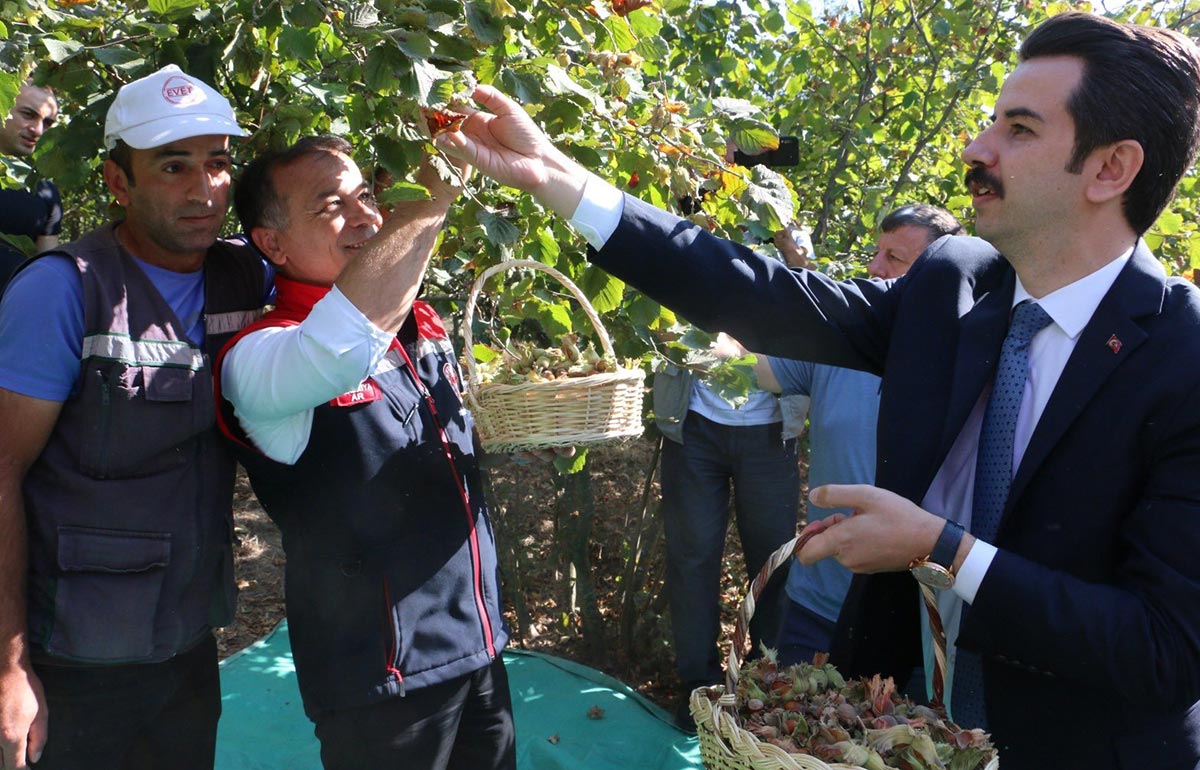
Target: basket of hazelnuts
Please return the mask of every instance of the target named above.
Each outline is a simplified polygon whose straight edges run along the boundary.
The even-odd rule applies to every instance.
[[[473,283],[464,314],[465,365],[467,372],[466,401],[474,416],[484,450],[491,452],[510,452],[573,446],[584,447],[622,441],[641,435],[643,426],[644,371],[630,362],[618,363],[610,338],[592,305],[572,281],[555,269],[534,260],[509,260],[484,270]],[[486,281],[496,273],[515,268],[527,268],[547,273],[568,289],[585,311],[601,344],[598,351],[591,342],[581,347],[577,334],[563,335],[557,347],[539,347],[529,343],[507,343],[499,351],[488,348],[488,361],[477,360],[480,352],[473,343],[472,324],[478,300]]]

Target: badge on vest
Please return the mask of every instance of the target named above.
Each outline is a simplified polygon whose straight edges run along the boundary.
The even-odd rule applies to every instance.
[[[330,401],[329,405],[333,407],[347,407],[370,403],[382,399],[382,393],[378,385],[371,379],[367,379],[354,389],[343,394]]]

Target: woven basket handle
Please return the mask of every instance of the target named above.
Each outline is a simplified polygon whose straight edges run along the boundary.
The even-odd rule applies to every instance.
[[[464,314],[464,328],[465,358],[468,372],[469,390],[474,391],[479,387],[479,378],[473,352],[473,342],[472,323],[478,298],[487,279],[497,273],[516,267],[535,269],[549,274],[566,287],[579,302],[597,333],[606,357],[616,359],[610,338],[594,308],[579,288],[566,276],[554,268],[533,260],[507,260],[484,270],[472,284]]]
[[[794,555],[798,555],[816,531],[806,531],[781,546],[771,555],[752,581],[740,607],[732,637],[726,665],[726,694],[733,694],[740,675],[740,669],[749,639],[749,624],[754,615],[758,599],[774,572],[782,566],[789,563]],[[930,623],[934,644],[935,669],[933,678],[934,690],[934,708],[941,708],[943,701],[944,674],[946,666],[945,635],[932,589],[920,584],[930,618]]]

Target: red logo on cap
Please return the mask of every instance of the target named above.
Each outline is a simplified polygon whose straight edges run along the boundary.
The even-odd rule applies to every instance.
[[[165,100],[175,105],[184,106],[198,102],[202,100],[202,94],[192,82],[181,76],[171,76],[164,84],[162,88],[162,94]]]

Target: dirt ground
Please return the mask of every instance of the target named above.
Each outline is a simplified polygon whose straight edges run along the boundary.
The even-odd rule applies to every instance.
[[[673,708],[681,690],[672,668],[668,619],[662,594],[662,556],[661,527],[649,519],[649,544],[643,557],[645,584],[637,600],[638,628],[634,645],[618,643],[620,583],[631,548],[631,534],[639,525],[647,476],[654,458],[654,440],[645,438],[625,445],[592,449],[590,457],[595,515],[586,545],[603,632],[601,640],[586,637],[580,598],[572,608],[570,572],[556,544],[561,530],[578,522],[578,512],[558,503],[559,495],[550,467],[503,465],[491,471],[493,512],[504,581],[505,615],[513,637],[511,646],[537,650],[594,666],[623,681],[666,708]],[[268,633],[283,618],[283,570],[285,562],[278,532],[256,500],[242,474],[235,493],[236,559],[240,597],[235,625],[217,632],[222,658],[242,648]],[[729,634],[743,588],[744,569],[735,528],[727,540],[722,596],[724,635]],[[650,494],[651,518],[658,505],[657,479]]]

